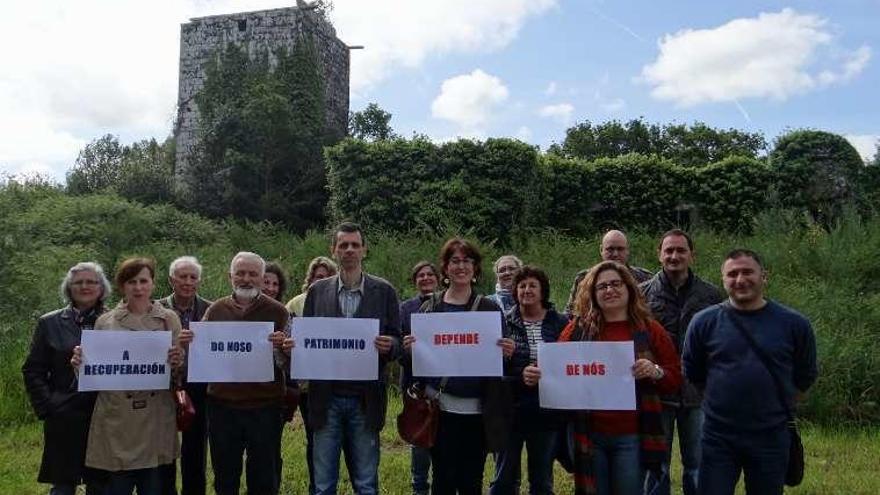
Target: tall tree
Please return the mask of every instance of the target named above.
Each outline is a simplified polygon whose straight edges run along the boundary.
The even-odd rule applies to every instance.
[[[75,195],[91,194],[112,190],[118,182],[121,162],[123,154],[123,149],[117,137],[111,134],[107,134],[87,144],[79,153],[74,166],[67,174],[67,188],[68,192]]]
[[[769,156],[770,167],[776,173],[780,199],[787,206],[807,209],[816,221],[827,227],[831,226],[838,217],[845,205],[853,202],[859,193],[860,183],[864,170],[864,162],[856,149],[842,136],[824,131],[810,130],[796,130],[781,136]]]
[[[716,129],[698,121],[692,125],[678,124],[648,124],[642,119],[633,119],[625,123],[615,120],[597,124],[586,121],[569,128],[562,144],[553,144],[549,152],[563,156],[591,160],[621,156],[630,153],[660,156],[685,167],[702,167],[728,157],[737,156],[755,158],[766,150],[767,144],[762,134],[745,132],[735,129]]]
[[[349,135],[354,138],[369,141],[381,141],[393,139],[397,137],[390,124],[392,118],[392,114],[384,110],[375,103],[370,103],[362,110],[350,113],[349,120]]]

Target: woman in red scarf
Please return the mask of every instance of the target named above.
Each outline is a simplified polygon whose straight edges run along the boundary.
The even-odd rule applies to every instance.
[[[662,326],[652,318],[634,279],[626,267],[612,260],[595,265],[580,284],[575,301],[575,317],[563,331],[558,341],[594,341],[601,342],[632,341],[636,359],[631,371],[636,381],[636,411],[615,411],[593,410],[577,411],[572,418],[574,434],[574,477],[576,494],[641,495],[645,469],[658,469],[666,450],[661,420],[662,407],[658,394],[675,391],[681,382],[680,361],[673,344]],[[526,385],[535,385],[540,377],[540,368],[530,365],[522,371]]]

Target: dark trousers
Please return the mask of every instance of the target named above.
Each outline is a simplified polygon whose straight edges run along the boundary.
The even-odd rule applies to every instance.
[[[548,424],[542,423],[545,419],[539,414],[522,414],[518,412],[515,423],[508,442],[507,449],[496,456],[495,477],[490,486],[490,495],[511,495],[520,493],[522,447],[525,445],[527,452],[527,464],[530,495],[553,495],[553,466],[556,443],[557,430],[547,430]]]
[[[209,399],[208,404],[208,432],[214,480],[214,487],[217,495],[238,495],[243,467],[243,455],[247,457],[246,466],[247,494],[252,495],[276,495],[279,489],[280,481],[277,474],[277,450],[281,439],[282,425],[280,405],[275,405],[256,408],[234,408]]]
[[[106,472],[106,477],[102,479],[98,493],[105,495],[132,495],[136,490],[138,495],[159,495],[161,492],[161,485],[160,470],[157,466],[153,468],[139,469],[110,472]]]
[[[702,457],[700,465],[698,493],[705,495],[732,495],[741,472],[744,476],[746,494],[755,495],[781,495],[788,463],[789,435],[785,425],[769,430],[754,432],[730,431],[723,428],[714,428],[707,423],[703,431],[702,444]]]
[[[185,388],[193,403],[196,414],[190,427],[181,434],[181,456],[180,460],[182,485],[180,495],[206,495],[207,439],[207,425],[206,394],[207,384],[201,383],[188,383]],[[162,483],[162,495],[177,495],[176,482],[176,463],[160,466],[160,475]]]
[[[482,414],[466,415],[441,412],[435,444],[430,451],[433,468],[432,495],[480,495],[482,491],[483,473],[487,451]]]

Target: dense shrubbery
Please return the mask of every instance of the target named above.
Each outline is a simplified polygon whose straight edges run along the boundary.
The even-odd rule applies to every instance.
[[[42,184],[21,185],[10,181],[0,186],[0,301],[3,318],[0,330],[0,424],[33,419],[23,389],[20,368],[37,316],[60,306],[57,285],[68,267],[79,260],[97,260],[110,270],[124,255],[137,254],[153,255],[162,267],[181,254],[194,254],[202,260],[206,268],[202,294],[215,298],[229,291],[226,273],[232,253],[246,248],[281,263],[293,277],[291,297],[300,284],[307,260],[328,252],[328,239],[316,231],[301,237],[267,223],[216,222],[167,207],[145,207],[111,196],[66,197],[61,190]],[[821,377],[803,405],[806,418],[819,422],[838,423],[841,419],[867,422],[880,420],[880,356],[876,352],[880,314],[880,219],[862,221],[850,214],[829,232],[817,227],[802,214],[775,212],[758,216],[752,237],[696,231],[698,273],[717,284],[722,253],[736,245],[747,245],[766,255],[769,267],[771,296],[809,315],[818,334]],[[573,238],[554,231],[533,231],[533,235],[514,240],[508,249],[488,242],[482,246],[487,264],[509,249],[528,262],[544,266],[551,276],[553,301],[563,305],[573,274],[598,259],[597,238]],[[443,238],[460,231],[452,226],[439,232],[400,234],[382,233],[377,226],[368,232],[367,269],[388,279],[408,297],[414,293],[408,281],[409,268],[420,259],[435,259]],[[634,264],[658,269],[655,251],[656,232],[631,234]],[[160,270],[156,295],[168,294],[164,270]],[[448,151],[449,156],[466,156],[473,144]],[[413,155],[432,152],[432,148],[411,143]],[[493,280],[485,279],[480,282],[482,292],[492,291]],[[562,185],[580,180],[579,172],[557,182]],[[573,204],[561,207],[574,214],[578,205]],[[400,193],[392,183],[385,191]],[[389,217],[399,216],[397,210],[388,210]],[[581,167],[566,161],[566,166]]]
[[[331,195],[330,208],[332,218],[357,218],[367,225],[401,233],[420,226],[435,229],[451,225],[472,229],[478,237],[506,242],[537,229],[553,228],[575,235],[590,234],[607,225],[656,230],[690,224],[692,220],[699,225],[721,231],[748,232],[757,213],[767,207],[773,177],[763,162],[752,158],[732,157],[704,167],[681,167],[656,155],[631,154],[588,161],[564,158],[552,153],[543,155],[522,142],[494,138],[482,143],[464,140],[438,145],[418,138],[370,143],[350,139],[325,150]]]

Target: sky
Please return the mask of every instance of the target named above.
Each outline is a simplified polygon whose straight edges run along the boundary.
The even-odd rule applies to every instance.
[[[400,136],[426,135],[439,142],[459,138],[514,137],[543,148],[564,139],[566,129],[579,122],[642,118],[651,123],[691,123],[699,121],[718,128],[736,128],[764,134],[769,142],[790,129],[821,129],[846,136],[866,159],[874,155],[880,135],[880,28],[880,0],[705,1],[591,0],[334,0],[331,16],[340,40],[366,48],[352,51],[351,108],[354,112],[373,102],[394,115],[391,124]],[[122,143],[169,136],[175,115],[180,25],[193,17],[291,6],[295,1],[245,0],[76,0],[0,0],[0,172],[11,174],[42,174],[62,182],[82,146],[107,133],[117,135]]]

